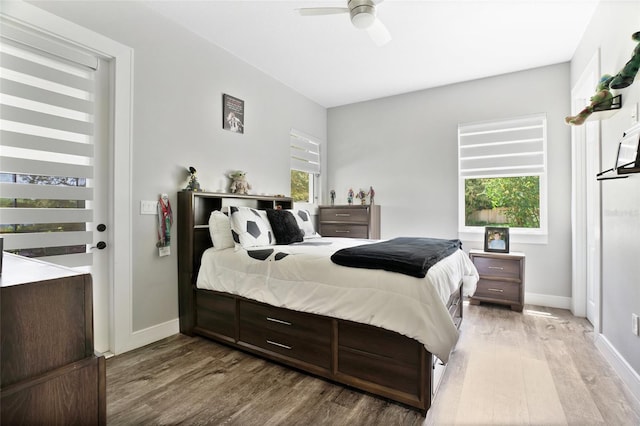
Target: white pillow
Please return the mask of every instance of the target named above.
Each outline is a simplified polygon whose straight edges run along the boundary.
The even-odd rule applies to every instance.
[[[309,211],[304,209],[292,209],[288,210],[294,215],[298,224],[299,228],[303,231],[305,239],[312,238],[317,238],[321,236],[316,233],[313,221],[313,218]]]
[[[209,220],[209,230],[214,249],[219,250],[230,248],[235,246],[231,230],[230,220],[223,212],[215,210],[211,214]]]
[[[267,225],[270,222],[264,220],[257,209],[246,207],[237,207],[231,206],[229,210],[230,212],[230,220],[232,235],[236,248],[240,247],[245,248],[270,245],[275,244],[275,240],[271,227]]]

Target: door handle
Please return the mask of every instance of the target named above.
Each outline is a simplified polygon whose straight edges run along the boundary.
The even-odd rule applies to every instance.
[[[96,246],[92,246],[91,249],[95,249],[96,248],[100,250],[102,250],[106,248],[107,244],[103,241],[99,241]]]

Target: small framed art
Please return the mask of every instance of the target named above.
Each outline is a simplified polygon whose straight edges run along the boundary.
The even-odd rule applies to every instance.
[[[243,134],[244,132],[244,101],[229,95],[223,93],[223,128],[233,132]]]
[[[485,227],[484,240],[484,251],[488,252],[509,253],[509,227]]]

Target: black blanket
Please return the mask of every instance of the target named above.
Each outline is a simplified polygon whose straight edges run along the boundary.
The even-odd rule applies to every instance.
[[[387,270],[421,278],[425,277],[429,268],[439,261],[457,251],[462,245],[459,239],[452,240],[429,238],[419,238],[401,237],[381,242],[362,245],[339,250],[331,256],[331,260],[337,264],[351,267]]]

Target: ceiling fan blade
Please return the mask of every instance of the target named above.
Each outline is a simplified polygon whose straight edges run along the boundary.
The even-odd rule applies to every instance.
[[[379,47],[384,45],[388,43],[392,38],[388,30],[384,24],[380,20],[376,18],[372,25],[367,28],[366,30],[370,37],[374,42]]]
[[[296,9],[300,15],[305,16],[312,16],[329,15],[336,14],[349,13],[349,8],[331,7],[327,7],[325,8],[304,8]]]

